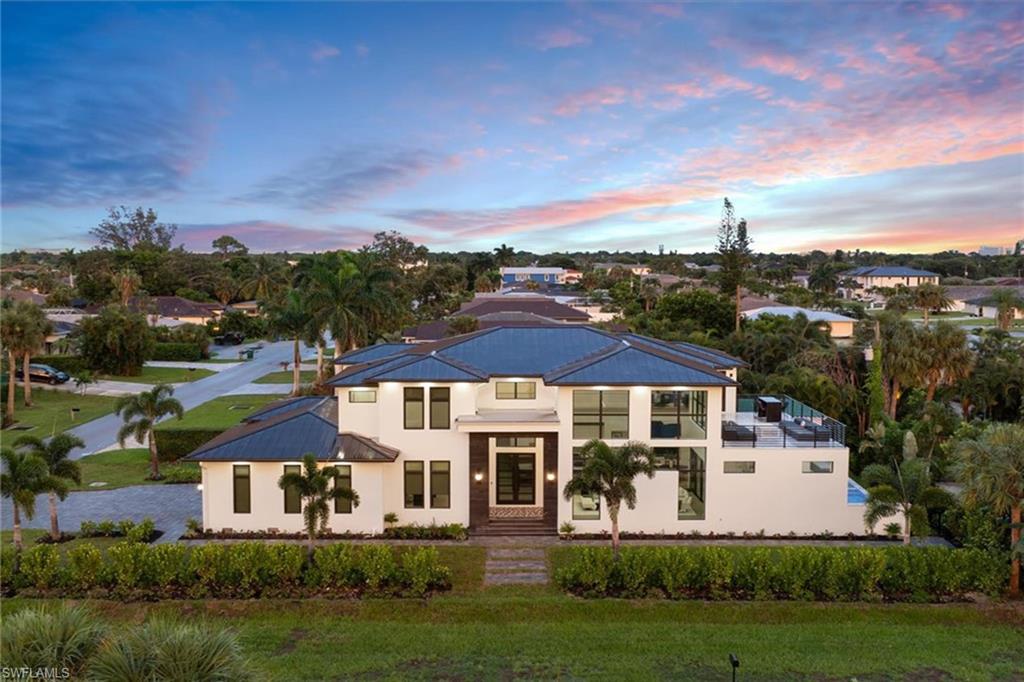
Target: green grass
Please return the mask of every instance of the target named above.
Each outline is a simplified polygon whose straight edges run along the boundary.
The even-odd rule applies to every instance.
[[[255,380],[253,383],[258,384],[291,384],[293,380],[292,371],[277,371],[269,373]],[[300,384],[310,384],[314,382],[316,377],[316,370],[308,370],[304,371],[300,371]]]
[[[375,599],[359,601],[316,600],[198,601],[147,603],[87,602],[107,619],[129,627],[150,616],[210,621],[237,632],[246,655],[258,673],[272,680],[369,678],[396,679],[678,679],[729,680],[728,653],[735,653],[741,661],[742,680],[847,679],[1016,679],[1024,665],[1024,617],[1020,608],[1007,606],[841,604],[580,600],[538,591],[532,596],[502,596],[489,590],[479,594],[436,597],[426,601]],[[4,615],[41,602],[13,597],[0,606]]]
[[[73,392],[45,389],[34,385],[32,390],[33,404],[31,408],[24,407],[22,400],[22,391],[20,387],[16,388],[15,418],[18,425],[26,425],[36,427],[30,430],[5,430],[0,433],[0,443],[7,445],[20,435],[28,434],[43,438],[89,421],[112,412],[117,398],[105,396],[87,395],[83,396]],[[80,409],[72,421],[71,407]],[[2,394],[6,400],[6,391]]]
[[[86,456],[78,460],[82,474],[82,485],[73,489],[88,491],[96,490],[107,490],[126,486],[163,483],[159,481],[153,481],[146,478],[149,474],[149,452],[147,448],[133,448],[135,449],[113,450]],[[198,463],[185,463],[177,464],[161,463],[161,472],[164,476],[172,469],[186,467],[198,470]],[[107,485],[99,487],[90,487],[89,483],[104,481]]]
[[[98,537],[92,538],[81,538],[62,543],[57,546],[63,553],[74,547],[83,544],[91,544],[104,551],[119,541],[123,541],[124,538]],[[22,528],[23,543],[26,548],[30,547],[39,538],[48,533],[49,507],[45,505],[36,509],[36,513],[44,516],[47,520],[47,529]],[[7,560],[7,552],[13,549],[13,531],[5,530],[0,532],[0,543],[4,551],[4,560]],[[63,533],[79,531],[77,527],[72,528],[62,523],[59,528]]]
[[[281,399],[281,395],[235,395],[216,398],[186,412],[183,420],[170,419],[159,424],[156,429],[226,429],[239,423],[245,417],[270,402]],[[245,409],[236,409],[242,405]]]
[[[144,366],[140,375],[134,376],[108,375],[101,375],[97,378],[104,380],[151,384],[164,383],[180,383],[198,380],[213,375],[213,370],[198,368],[191,371],[186,367],[162,367]]]

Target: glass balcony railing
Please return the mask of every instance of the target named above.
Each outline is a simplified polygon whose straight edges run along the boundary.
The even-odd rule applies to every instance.
[[[736,413],[723,413],[721,435],[724,447],[752,447],[775,448],[806,447],[816,448],[845,447],[845,425],[813,408],[786,395],[738,396]]]

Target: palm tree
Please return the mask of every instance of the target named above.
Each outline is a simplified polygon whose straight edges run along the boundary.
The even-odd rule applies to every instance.
[[[1024,506],[1024,424],[994,423],[988,426],[979,438],[962,440],[955,443],[953,449],[955,459],[954,468],[958,481],[964,486],[963,491],[964,501],[969,505],[989,505],[996,514],[1010,513],[1012,558],[1010,584],[1010,594],[1015,597],[1020,596],[1021,557],[1024,553],[1022,538],[1022,510]]]
[[[180,402],[172,397],[174,390],[169,384],[158,384],[148,391],[119,398],[115,405],[114,414],[122,417],[124,423],[118,432],[118,443],[123,448],[128,437],[133,437],[140,443],[147,442],[150,454],[150,480],[160,480],[158,452],[154,432],[155,425],[164,416],[175,415],[180,421],[185,410]]]
[[[450,336],[459,335],[473,332],[479,330],[479,319],[470,315],[459,315],[452,318],[448,321],[448,331]]]
[[[923,315],[923,322],[926,328],[929,323],[929,316],[931,311],[939,311],[951,309],[954,304],[947,294],[946,288],[937,284],[925,283],[916,287],[912,293],[915,307],[921,310]]]
[[[24,335],[22,341],[23,402],[26,407],[32,407],[32,390],[30,374],[31,355],[38,351],[43,345],[47,336],[53,332],[53,323],[48,319],[40,306],[26,302],[23,306],[23,313],[26,324],[23,330]]]
[[[112,279],[114,287],[118,292],[120,304],[127,307],[132,297],[139,289],[142,283],[141,277],[132,269],[127,267],[112,275]]]
[[[821,264],[814,269],[810,274],[808,278],[808,287],[813,290],[822,292],[828,294],[834,294],[839,284],[839,278],[835,270],[828,264]]]
[[[31,454],[36,455],[46,463],[49,475],[46,488],[48,495],[51,531],[51,536],[56,542],[61,536],[58,520],[57,502],[58,498],[62,501],[66,498],[69,491],[69,482],[81,484],[81,470],[78,462],[68,459],[69,453],[76,448],[85,447],[85,443],[79,438],[67,433],[61,433],[45,442],[34,436],[23,436],[15,441],[15,446],[25,446]]]
[[[298,492],[301,502],[305,527],[307,535],[309,553],[311,557],[318,532],[325,532],[330,512],[329,502],[339,500],[349,500],[354,508],[359,505],[359,497],[354,489],[336,486],[335,468],[331,466],[319,468],[314,454],[308,453],[303,456],[303,469],[301,473],[292,472],[283,474],[277,483],[282,490],[292,488]]]
[[[862,472],[862,478],[868,489],[868,498],[866,503],[865,522],[871,529],[883,518],[899,513],[904,516],[903,533],[903,543],[909,544],[913,528],[928,527],[927,508],[948,506],[950,499],[949,493],[932,485],[929,463],[912,456],[913,452],[904,452],[904,458],[901,463],[894,458],[892,466],[881,464],[869,464]]]
[[[619,550],[619,514],[623,503],[630,509],[636,508],[637,492],[633,482],[638,475],[643,474],[652,479],[655,469],[650,448],[641,442],[631,441],[620,447],[614,449],[599,439],[592,439],[583,446],[580,453],[584,460],[583,466],[564,487],[563,495],[570,502],[575,495],[601,495],[607,507],[612,528],[612,549],[617,558]]]
[[[1005,288],[1000,288],[993,291],[989,298],[989,302],[996,307],[997,317],[997,324],[1000,329],[1004,331],[1009,331],[1016,311],[1020,310],[1024,310],[1024,300],[1021,296],[1011,289]]]
[[[14,389],[16,385],[16,375],[18,359],[22,362],[23,400],[25,407],[32,407],[32,389],[29,370],[32,355],[41,347],[47,335],[52,332],[52,323],[48,320],[40,307],[27,301],[21,301],[12,306],[6,307],[0,319],[0,339],[7,351],[10,376],[7,409],[4,422],[9,423],[14,420]]]
[[[501,246],[493,249],[495,256],[494,261],[499,267],[504,266],[509,266],[514,262],[515,256],[515,251],[512,247],[506,246],[503,242]]]
[[[292,396],[299,396],[301,389],[301,341],[308,338],[312,316],[298,291],[293,289],[286,294],[282,299],[274,302],[268,306],[267,312],[268,326],[273,333],[293,339],[293,375]]]
[[[36,495],[46,488],[48,475],[46,462],[34,454],[23,452],[17,452],[9,448],[4,448],[0,453],[0,459],[3,463],[3,471],[0,475],[0,496],[11,499],[13,508],[12,521],[13,541],[16,548],[22,550],[21,513],[29,520],[34,516]]]
[[[282,264],[272,257],[262,253],[251,261],[252,269],[242,283],[240,288],[244,295],[263,301],[269,300],[285,286],[286,277]]]
[[[940,322],[932,331],[924,330],[920,337],[922,347],[921,360],[921,381],[926,387],[926,400],[931,403],[939,387],[952,385],[970,376],[975,354],[968,348],[966,334],[961,328],[945,322]]]
[[[17,306],[11,306],[4,302],[3,311],[0,315],[0,341],[7,353],[9,377],[7,389],[6,409],[3,421],[5,427],[14,422],[15,414],[15,391],[17,383],[17,359],[21,356],[25,338],[24,329],[27,323]]]

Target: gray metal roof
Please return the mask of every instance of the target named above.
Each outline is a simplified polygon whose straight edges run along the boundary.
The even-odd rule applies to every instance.
[[[903,266],[860,266],[840,274],[847,276],[855,277],[859,276],[884,277],[939,277],[938,273],[911,268]]]
[[[381,343],[350,351],[340,356],[336,361],[339,364],[356,364],[368,362],[391,356],[402,352],[408,349],[409,344],[403,343]]]

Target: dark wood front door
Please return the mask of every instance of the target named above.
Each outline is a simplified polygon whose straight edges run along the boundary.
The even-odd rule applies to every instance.
[[[535,505],[535,487],[536,475],[535,462],[536,456],[531,453],[519,453],[497,452],[496,456],[496,504],[501,505]]]

